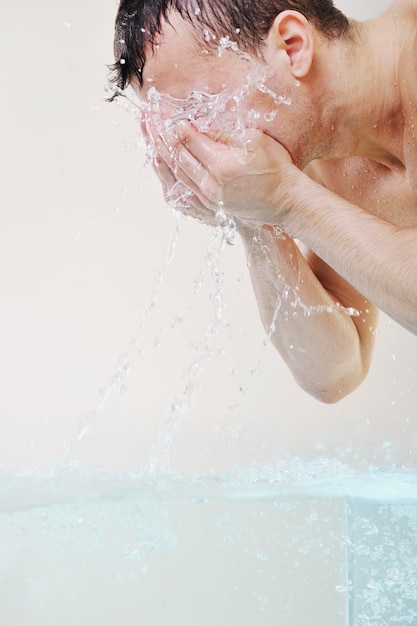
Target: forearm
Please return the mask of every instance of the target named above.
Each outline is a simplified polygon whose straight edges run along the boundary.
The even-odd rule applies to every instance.
[[[322,401],[331,402],[337,401],[349,393],[360,384],[368,370],[374,337],[370,328],[374,314],[372,307],[368,310],[365,300],[353,289],[344,302],[324,286],[316,276],[293,240],[285,234],[276,236],[271,229],[264,227],[255,230],[239,228],[247,251],[251,277],[262,320],[269,337],[289,367],[300,386]],[[362,309],[360,318],[354,320],[341,305]],[[362,331],[358,332],[356,324],[361,325]]]
[[[417,228],[401,228],[384,221],[341,198],[313,181],[297,170],[296,177],[287,197],[287,212],[280,222],[283,228],[293,236],[301,240],[359,291],[391,317],[413,332],[417,334]]]

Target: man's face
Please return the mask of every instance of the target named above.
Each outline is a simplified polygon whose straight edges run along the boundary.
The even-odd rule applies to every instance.
[[[163,28],[163,35],[160,43],[156,46],[153,55],[150,51],[143,71],[143,87],[141,91],[141,99],[146,99],[150,88],[154,87],[161,93],[180,99],[186,99],[192,91],[198,91],[210,94],[218,94],[226,89],[237,87],[244,79],[248,72],[248,63],[235,54],[226,53],[222,56],[216,55],[210,42],[210,52],[197,44],[195,40],[196,32],[191,25],[180,17],[176,12],[172,11],[170,17],[170,23],[166,23]]]
[[[244,132],[245,126],[256,127],[273,136],[273,122],[279,113],[277,104],[289,104],[284,95],[278,97],[268,88],[268,67],[255,59],[239,52],[236,45],[227,40],[219,41],[218,54],[211,41],[206,51],[203,42],[196,42],[196,30],[173,11],[170,16],[170,22],[164,25],[160,43],[149,53],[143,72],[143,86],[139,93],[141,99],[148,107],[150,124],[157,133],[168,128],[181,119],[198,120],[197,126],[205,132],[220,132],[238,127],[238,132]]]

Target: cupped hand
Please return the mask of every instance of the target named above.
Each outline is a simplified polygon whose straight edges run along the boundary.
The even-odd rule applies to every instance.
[[[176,179],[171,169],[168,165],[165,160],[160,157],[155,157],[152,162],[153,168],[161,183],[165,199],[168,205],[177,210],[185,216],[190,217],[198,221],[211,226],[217,226],[218,224],[215,216],[215,212],[205,207],[196,195],[180,181]]]
[[[219,141],[199,132],[190,124],[185,124],[175,128],[176,139],[170,147],[172,174],[188,188],[205,208],[214,212],[221,205],[227,213],[247,223],[278,225],[289,209],[289,194],[294,183],[294,178],[299,172],[285,148],[275,140],[258,130],[247,130],[244,145],[240,146],[228,142],[228,137],[222,134]]]
[[[204,206],[196,195],[184,183],[177,179],[173,172],[173,152],[167,145],[162,137],[153,126],[150,120],[142,118],[141,125],[142,133],[148,148],[151,164],[161,184],[167,204],[187,217],[191,217],[205,224],[217,227],[218,223],[215,216],[215,212]]]

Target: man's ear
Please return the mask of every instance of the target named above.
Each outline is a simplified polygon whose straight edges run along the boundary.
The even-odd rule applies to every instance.
[[[275,19],[266,39],[266,56],[272,65],[274,61],[272,56],[278,53],[285,54],[290,70],[297,80],[306,76],[310,70],[312,64],[314,52],[314,39],[311,26],[305,16],[296,11],[288,10],[280,13]]]

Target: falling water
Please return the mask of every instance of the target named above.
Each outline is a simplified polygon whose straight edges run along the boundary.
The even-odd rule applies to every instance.
[[[236,43],[225,37],[219,40],[218,53],[221,58],[228,50],[240,55],[249,63],[246,79],[237,87],[212,94],[193,90],[185,100],[160,93],[153,85],[148,91],[146,100],[137,100],[133,95],[120,92],[124,97],[121,102],[139,119],[145,135],[146,163],[151,165],[158,156],[157,142],[162,140],[168,149],[173,168],[175,168],[175,154],[176,127],[184,122],[191,123],[202,133],[227,133],[231,143],[245,150],[248,142],[247,130],[255,127],[260,116],[259,112],[248,106],[249,98],[258,91],[271,99],[271,112],[262,115],[264,119],[272,122],[278,113],[278,105],[290,106],[292,102],[288,96],[275,93],[266,85],[272,73],[268,67],[240,51]],[[184,415],[189,410],[198,391],[198,380],[206,362],[212,358],[212,342],[222,321],[223,311],[223,273],[220,267],[221,254],[225,244],[235,245],[238,230],[234,218],[227,214],[227,208],[220,199],[216,212],[208,217],[203,211],[200,220],[208,222],[212,232],[210,236],[206,260],[213,283],[213,291],[211,298],[215,304],[214,316],[201,343],[205,347],[185,368],[186,383],[182,392],[173,399],[163,419],[161,428],[150,454],[150,468],[161,471],[170,471],[169,457],[174,434]],[[269,339],[275,331],[276,320],[284,302],[294,316],[301,315],[308,317],[324,313],[345,314],[356,318],[360,313],[355,309],[338,304],[332,305],[307,305],[301,300],[298,284],[288,284],[273,260],[270,248],[270,239],[266,240],[261,227],[255,227],[253,236],[252,253],[256,248],[275,273],[276,303],[269,327]],[[156,276],[156,287],[141,316],[140,327],[144,331],[146,319],[156,305],[163,280],[169,269],[179,235],[179,214],[187,215],[194,200],[192,191],[181,181],[176,181],[166,193],[167,204],[173,209],[175,218],[173,231],[165,265]],[[135,360],[130,349],[122,357],[115,372],[108,379],[100,390],[98,404],[80,427],[78,435],[80,440],[96,421],[105,402],[111,392],[124,386],[123,380],[130,372]],[[276,226],[273,237],[278,238],[283,237],[283,232]],[[195,209],[191,208],[191,214],[196,215]]]

